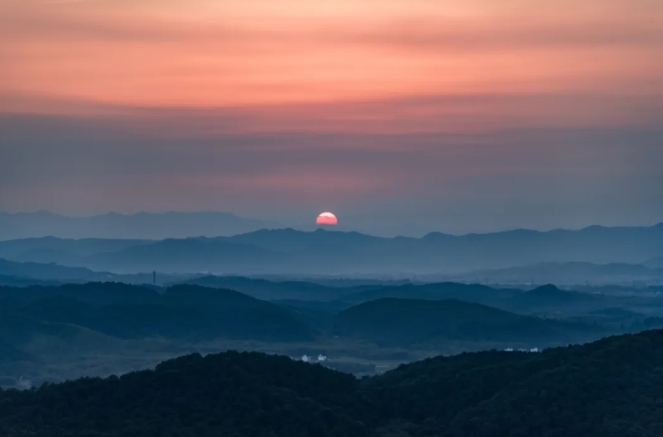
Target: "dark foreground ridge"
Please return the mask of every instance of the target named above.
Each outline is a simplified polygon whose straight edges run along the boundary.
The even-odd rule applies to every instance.
[[[451,437],[512,436],[585,437],[663,436],[663,330],[607,338],[587,345],[551,349],[538,353],[492,351],[434,358],[402,366],[381,376],[359,380],[352,376],[280,356],[231,352],[205,356],[191,355],[164,362],[154,369],[103,379],[87,378],[59,384],[48,384],[31,391],[0,391],[0,434],[10,436],[272,436],[447,436]]]

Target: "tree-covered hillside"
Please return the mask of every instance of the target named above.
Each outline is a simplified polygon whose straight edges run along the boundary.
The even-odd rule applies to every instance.
[[[286,357],[251,353],[228,352],[204,357],[191,355],[161,363],[154,371],[143,371],[105,379],[87,378],[56,385],[45,385],[34,391],[6,391],[0,393],[0,434],[16,436],[206,436],[368,436],[368,430],[353,416],[359,384],[353,376],[292,360]]]
[[[253,353],[229,352],[202,357],[196,354],[164,362],[155,369],[106,378],[86,378],[66,383],[45,385],[30,391],[0,391],[0,434],[11,436],[337,436],[413,437],[426,436],[453,437],[585,437],[660,436],[663,431],[663,331],[647,331],[642,333],[609,338],[586,345],[552,349],[539,353],[500,352],[495,351],[434,358],[403,366],[381,376],[359,380],[349,375],[282,357]]]
[[[222,337],[229,338],[280,341],[296,341],[313,339],[313,331],[287,310],[274,304],[253,298],[232,290],[206,288],[193,285],[177,285],[161,293],[147,287],[135,286],[117,283],[89,283],[85,284],[69,284],[57,287],[32,287],[22,288],[0,287],[0,326],[6,318],[21,317],[36,322],[45,322],[52,325],[59,324],[75,325],[119,338],[135,338],[156,337],[201,339]],[[13,330],[6,332],[8,337],[13,337]],[[31,331],[38,334],[38,328]]]
[[[438,344],[450,340],[475,341],[498,341],[505,342],[514,341],[539,343],[561,342],[572,342],[586,336],[597,335],[597,329],[586,326],[520,315],[476,303],[470,303],[454,299],[442,300],[434,300],[383,298],[357,305],[341,312],[337,317],[336,328],[339,335],[355,336],[386,345]]]

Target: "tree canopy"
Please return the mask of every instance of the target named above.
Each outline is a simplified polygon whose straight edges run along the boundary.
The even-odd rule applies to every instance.
[[[353,376],[285,357],[255,353],[228,352],[204,356],[194,354],[163,362],[154,369],[105,378],[86,378],[58,384],[47,384],[29,391],[7,390],[0,392],[0,434],[10,436],[372,436],[510,437],[541,436],[551,437],[663,436],[663,330],[608,338],[586,345],[550,349],[540,353],[492,351],[433,358],[399,367],[380,376],[358,380]]]

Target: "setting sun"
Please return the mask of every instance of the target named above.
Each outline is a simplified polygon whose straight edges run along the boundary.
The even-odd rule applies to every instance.
[[[330,212],[323,212],[318,216],[316,220],[316,224],[321,225],[337,225],[338,223],[337,217],[332,213]]]

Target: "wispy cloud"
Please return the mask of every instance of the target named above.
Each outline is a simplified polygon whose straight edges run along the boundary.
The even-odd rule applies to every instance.
[[[33,1],[3,3],[0,9],[0,56],[9,67],[0,72],[0,95],[16,93],[67,97],[142,105],[226,105],[318,101],[380,99],[406,95],[566,91],[619,93],[663,93],[659,72],[663,67],[659,54],[663,46],[663,9],[660,2],[619,0],[567,2],[534,6],[532,2],[500,2],[500,8],[493,1],[451,2],[414,2],[408,10],[401,2],[386,1],[334,2],[334,6],[280,0],[269,3],[255,0],[247,2],[168,1],[159,4],[144,0],[133,3],[101,0],[76,4],[48,5]]]

